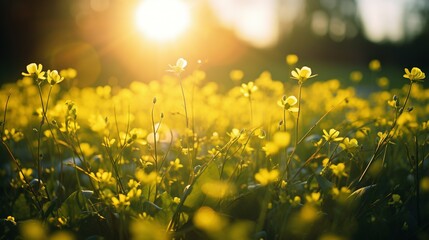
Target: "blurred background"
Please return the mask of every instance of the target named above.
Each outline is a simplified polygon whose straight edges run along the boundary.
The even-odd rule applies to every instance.
[[[234,69],[242,69],[245,73],[244,81],[255,80],[263,70],[271,71],[274,79],[281,80],[289,79],[290,68],[285,61],[285,55],[296,53],[299,57],[298,67],[309,65],[320,80],[338,78],[344,82],[349,81],[350,71],[362,71],[365,80],[369,73],[368,64],[373,59],[380,59],[382,75],[388,77],[392,85],[403,83],[403,68],[417,66],[429,74],[429,1],[423,0],[129,0],[2,0],[0,4],[1,13],[0,78],[2,82],[11,82],[19,79],[27,64],[34,62],[43,64],[46,69],[74,68],[78,70],[77,84],[83,86],[109,84],[119,84],[125,86],[130,82],[156,80],[165,74],[169,64],[174,64],[178,57],[188,59],[188,72],[198,68],[206,71],[210,80],[228,84],[229,72]]]

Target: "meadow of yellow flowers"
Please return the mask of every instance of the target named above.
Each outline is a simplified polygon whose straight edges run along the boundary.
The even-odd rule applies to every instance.
[[[75,69],[45,70],[42,64],[30,63],[17,83],[5,84],[0,88],[1,118],[1,150],[0,239],[324,239],[423,239],[429,237],[429,118],[429,90],[424,88],[425,73],[417,67],[406,68],[403,76],[397,76],[403,83],[403,88],[361,93],[351,84],[345,88],[338,79],[326,80],[314,73],[309,66],[297,67],[297,55],[288,55],[286,60],[290,75],[276,81],[268,71],[252,81],[243,81],[244,72],[237,70],[231,71],[232,88],[222,92],[217,81],[209,81],[202,70],[190,71],[187,60],[179,58],[162,79],[146,83],[132,82],[126,87],[115,86],[73,87],[78,75]],[[352,81],[359,81],[364,76],[359,72],[351,72]],[[372,70],[379,68],[380,62],[374,61],[369,65]],[[387,79],[379,80],[378,86],[386,86]]]

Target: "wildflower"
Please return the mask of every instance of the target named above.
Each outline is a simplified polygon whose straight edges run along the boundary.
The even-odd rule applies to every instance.
[[[242,92],[245,97],[250,97],[252,93],[258,90],[258,88],[254,83],[253,81],[252,83],[252,81],[247,84],[243,83],[241,86],[241,90],[240,88],[241,94]]]
[[[231,132],[226,134],[230,136],[231,140],[236,140],[240,143],[243,144],[245,143],[248,136],[246,132],[244,130],[240,131],[239,129],[235,128],[233,128]]]
[[[24,138],[24,134],[20,131],[15,129],[16,128],[13,128],[9,130],[7,129],[4,130],[4,136],[2,138],[3,142],[4,141],[11,139],[15,142],[19,142],[20,141]]]
[[[408,68],[405,68],[405,74],[403,76],[404,78],[408,78],[411,82],[423,82],[423,80],[425,77],[425,73],[420,70],[420,68],[414,67],[413,67],[411,71],[411,73]]]
[[[211,148],[213,149],[208,150],[208,154],[209,152],[210,156],[214,157],[215,156],[220,156],[218,157],[222,156],[221,152],[217,149],[215,148]]]
[[[157,180],[157,173],[154,171],[153,171],[148,174],[142,169],[138,169],[135,173],[135,175],[138,180],[139,181],[146,184],[155,183]]]
[[[273,137],[273,142],[279,147],[285,147],[289,145],[290,141],[290,134],[287,132],[276,132]]]
[[[43,68],[42,64],[41,64],[32,63],[26,66],[27,72],[27,73],[22,72],[23,77],[24,76],[31,77],[35,80],[44,80],[47,78],[44,76],[45,74],[44,70],[43,72],[42,69]]]
[[[308,79],[317,76],[317,74],[313,75],[311,75],[312,71],[310,67],[305,66],[301,68],[302,69],[297,68],[291,72],[292,77],[290,78],[298,80],[299,84],[305,83],[304,82]]]
[[[267,142],[263,148],[262,148],[265,152],[267,156],[272,156],[278,153],[280,149],[280,148],[276,143],[272,142]]]
[[[358,141],[354,138],[350,139],[347,137],[342,141],[344,142],[340,143],[340,147],[347,151],[351,152],[355,151],[358,147]]]
[[[127,182],[129,183],[127,184],[129,188],[136,188],[141,185],[140,184],[140,183],[134,180],[135,179],[131,179]]]
[[[397,108],[399,108],[399,103],[400,105],[399,100],[399,99],[395,94],[392,99],[393,100],[388,100],[388,105],[396,109]]]
[[[343,140],[343,138],[342,137],[338,137],[340,133],[338,130],[332,129],[329,130],[329,134],[324,128],[323,131],[324,134],[323,137],[326,141],[331,141],[338,142]]]
[[[372,71],[379,71],[381,68],[381,64],[379,60],[375,59],[373,61],[372,59],[369,63],[369,69]]]
[[[113,206],[115,206],[117,208],[122,208],[130,205],[129,197],[123,194],[119,194],[118,199],[117,197],[113,197],[111,198]]]
[[[52,85],[52,86],[61,82],[65,79],[61,75],[60,76],[57,70],[52,70],[54,71],[48,70],[47,73],[47,80],[50,85]]]
[[[68,69],[64,69],[60,70],[60,75],[64,77],[66,79],[72,79],[76,78],[77,74],[77,73],[76,69],[72,68],[66,68]]]
[[[281,183],[281,188],[284,189],[286,188],[287,184],[288,183],[284,180],[282,180]]]
[[[128,199],[138,198],[140,197],[142,193],[142,189],[132,188],[132,190],[131,188],[127,194]]]
[[[201,189],[203,193],[212,198],[221,199],[228,196],[231,196],[235,191],[234,185],[224,181],[214,180],[212,181],[206,182],[202,184]]]
[[[181,201],[181,199],[177,197],[174,197],[173,200],[174,203],[179,204]]]
[[[238,82],[242,80],[244,76],[244,72],[241,70],[233,70],[231,71],[229,77],[230,75],[231,80]]]
[[[390,205],[397,205],[402,204],[401,196],[398,194],[392,194],[391,199],[388,203]]]
[[[286,57],[286,63],[290,66],[291,66],[295,65],[298,61],[299,59],[297,55],[295,54],[288,54]]]
[[[19,177],[21,180],[21,181],[25,182],[25,180],[30,180],[32,179],[33,169],[29,168],[22,168],[20,172],[19,170]]]
[[[113,185],[117,182],[116,181],[112,174],[112,172],[106,171],[103,169],[101,167],[95,175],[93,174],[95,173],[91,172],[91,175],[101,183]]]
[[[177,170],[183,167],[184,166],[180,163],[180,159],[178,158],[177,157],[174,161],[170,161],[170,165],[173,170]]]
[[[203,206],[196,211],[194,216],[193,219],[194,224],[197,228],[210,232],[217,232],[223,229],[226,225],[227,224],[226,219],[222,218],[221,215],[220,215],[211,208],[206,206]]]
[[[343,163],[338,163],[337,165],[333,164],[330,167],[331,171],[332,169],[333,174],[337,176],[338,177],[343,177],[341,176],[347,177],[348,175],[345,171],[345,164]]]
[[[301,204],[301,197],[297,196],[296,195],[293,199],[289,199],[291,200],[289,201],[292,206],[297,206]]]
[[[313,205],[309,204],[305,204],[300,210],[299,214],[299,218],[300,222],[307,223],[309,223],[315,221],[319,216],[317,210]]]
[[[291,107],[293,106],[298,102],[297,98],[295,96],[291,96],[287,97],[285,95],[277,102],[278,106],[279,106],[291,112],[298,112],[299,109],[296,107]]]
[[[171,72],[172,72],[176,74],[176,75],[180,75],[184,70],[185,72],[185,68],[187,65],[187,61],[183,58],[179,58],[176,62],[176,64],[174,65],[169,65],[169,70],[166,71]]]
[[[16,222],[14,217],[12,216],[8,216],[5,220],[12,223],[14,225],[16,225]]]
[[[330,159],[328,158],[324,158],[322,161],[322,165],[323,167],[327,167],[330,161]]]
[[[306,199],[307,203],[318,203],[320,199],[321,194],[319,193],[321,192],[313,192],[309,195],[306,195]]]
[[[333,187],[331,191],[333,198],[341,203],[345,203],[347,199],[350,195],[351,191],[350,189],[346,187],[341,187],[339,190],[337,187]]]
[[[260,169],[258,173],[255,174],[255,178],[257,182],[258,182],[263,186],[265,186],[269,184],[270,183],[277,181],[279,175],[279,171],[276,169],[269,171],[265,168],[261,169]]]
[[[378,144],[380,144],[388,137],[388,133],[387,132],[383,133],[382,132],[378,132],[377,135],[379,139]]]
[[[258,137],[260,139],[265,139],[266,137],[266,133],[263,129],[259,128],[254,131],[254,135]]]

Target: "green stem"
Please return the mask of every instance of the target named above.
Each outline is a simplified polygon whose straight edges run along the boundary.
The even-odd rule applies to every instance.
[[[295,144],[294,148],[296,149],[297,145],[298,145],[299,133],[299,122],[301,110],[301,97],[302,87],[302,83],[299,84],[298,102],[298,109],[296,121],[295,132]]]
[[[251,95],[249,95],[249,99],[250,111],[250,125],[253,126],[253,111],[252,100]]]
[[[417,220],[417,226],[420,227],[421,225],[420,205],[420,185],[419,166],[419,152],[418,147],[419,149],[418,143],[418,139],[416,134],[415,139],[415,161],[416,167],[415,165],[416,171],[415,179],[416,185],[416,202]]]
[[[398,111],[399,111],[395,116],[394,122],[393,123],[391,127],[387,132],[387,135],[377,146],[372,157],[371,158],[364,171],[360,177],[357,183],[359,184],[363,179],[373,162],[380,153],[380,152],[389,142],[393,136],[396,129],[397,121],[402,114],[405,108],[410,97],[411,90],[412,88],[413,82],[410,82],[410,83],[407,95],[403,105]]]
[[[189,164],[189,173],[190,177],[188,183],[191,183],[193,180],[195,176],[195,174],[193,168],[193,163],[192,156],[190,148],[188,132],[189,127],[189,123],[187,107],[186,99],[184,90],[181,78],[179,74],[179,81],[181,89],[182,96],[185,114],[186,123],[185,138],[185,143],[187,150],[187,156]]]

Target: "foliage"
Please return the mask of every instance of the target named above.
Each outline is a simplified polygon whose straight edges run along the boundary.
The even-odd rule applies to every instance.
[[[132,82],[129,87],[105,86],[82,88],[72,87],[78,76],[73,69],[43,71],[42,64],[29,64],[23,78],[12,84],[5,84],[0,91],[0,101],[4,107],[1,125],[1,225],[2,239],[15,239],[21,237],[35,239],[186,239],[307,239],[426,238],[429,225],[428,105],[429,91],[420,85],[426,76],[419,68],[405,69],[404,88],[360,93],[352,86],[342,88],[339,80],[317,80],[310,67],[295,68],[298,58],[295,54],[288,62],[293,80],[273,80],[269,72],[264,72],[256,79],[243,83],[244,73],[237,69],[230,73],[236,87],[220,93],[218,83],[206,80],[205,72],[198,70],[188,73],[186,60],[180,58],[170,70],[173,74],[148,83]],[[363,76],[353,71],[353,79],[358,82]]]

